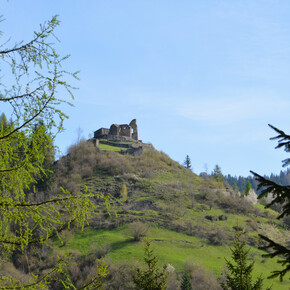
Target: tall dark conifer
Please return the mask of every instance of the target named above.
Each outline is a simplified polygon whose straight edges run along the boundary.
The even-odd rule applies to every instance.
[[[183,163],[186,168],[190,170],[192,169],[191,165],[191,161],[189,155],[186,155],[186,157],[184,163]]]
[[[271,194],[273,198],[271,202],[265,206],[268,208],[279,203],[282,207],[282,211],[278,218],[279,219],[290,215],[290,185],[283,186],[265,178],[255,172],[251,171],[251,172],[259,183],[258,190],[262,188],[262,192],[259,197],[259,199],[265,197],[269,194]],[[263,235],[259,236],[268,244],[261,249],[270,250],[270,253],[263,255],[266,257],[279,257],[279,263],[283,266],[283,270],[274,270],[269,278],[280,277],[281,282],[286,273],[290,271],[290,249],[284,246],[279,244],[274,241]],[[274,140],[278,140],[278,144],[275,148],[284,148],[285,152],[290,152],[290,135],[286,134],[282,131],[269,124],[269,125],[278,135],[269,139]],[[289,158],[282,161],[284,167],[290,165],[290,158]]]

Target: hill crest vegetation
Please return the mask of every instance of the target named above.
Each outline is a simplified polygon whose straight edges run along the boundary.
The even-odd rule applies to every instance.
[[[68,153],[55,164],[55,184],[69,188],[73,192],[85,187],[91,192],[107,195],[116,199],[110,218],[102,203],[96,200],[97,208],[99,215],[92,217],[89,222],[92,232],[118,230],[126,229],[128,224],[139,223],[140,228],[150,226],[147,236],[155,232],[155,228],[165,229],[199,239],[204,246],[222,247],[231,245],[236,230],[244,229],[246,233],[246,243],[250,246],[257,248],[263,244],[259,238],[258,233],[268,233],[283,243],[287,245],[289,237],[286,224],[276,220],[277,213],[270,209],[266,210],[259,204],[255,205],[249,202],[242,196],[238,196],[235,190],[225,182],[210,176],[205,180],[171,159],[165,153],[154,150],[144,150],[142,156],[130,156],[108,151],[101,152],[97,150],[92,143],[83,140],[69,148]],[[104,250],[102,257],[109,257],[118,255],[119,245],[109,245],[110,250]],[[132,230],[125,230],[128,243],[143,239],[135,238]],[[154,237],[153,241],[160,243],[168,241],[162,238]],[[125,186],[127,192],[125,201],[122,194]],[[107,249],[109,244],[103,244]],[[116,200],[123,200],[122,204]]]

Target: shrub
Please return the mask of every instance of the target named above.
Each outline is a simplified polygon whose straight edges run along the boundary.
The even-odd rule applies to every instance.
[[[122,188],[120,193],[122,202],[123,202],[127,201],[128,197],[127,187],[126,184],[123,184]]]
[[[221,288],[219,284],[218,280],[213,272],[204,269],[202,266],[198,265],[191,261],[185,263],[185,272],[189,275],[191,279],[191,283],[193,287],[193,289],[198,290],[203,290],[207,289],[216,290],[220,290]]]
[[[251,203],[240,197],[234,196],[227,196],[224,194],[219,192],[217,195],[216,204],[221,208],[225,210],[226,212],[236,214],[242,214],[253,213],[255,209],[252,203]]]
[[[209,233],[208,240],[211,244],[221,246],[227,244],[229,240],[231,237],[230,235],[226,233],[223,229],[219,228],[218,228],[214,230],[214,232]]]
[[[124,156],[119,154],[120,153],[112,152],[107,152],[103,153],[100,153],[96,155],[96,163],[97,168],[106,171],[111,174],[114,175],[123,174],[131,172],[132,170],[128,156]]]
[[[63,230],[60,234],[60,235],[63,247],[64,246],[65,246],[69,240],[73,237],[74,233],[72,229],[67,229]]]
[[[287,244],[290,239],[290,235],[289,231],[280,231],[274,224],[270,224],[264,223],[262,224],[260,224],[260,229],[259,233],[263,235],[267,235],[268,238],[275,241],[283,246],[287,246]]]
[[[134,241],[139,241],[143,238],[147,236],[149,232],[149,226],[141,222],[134,222],[130,224],[129,229],[129,235],[131,235],[132,236]]]
[[[111,245],[108,243],[105,244],[101,246],[97,247],[96,251],[96,255],[98,259],[100,259],[106,256],[111,250]]]
[[[133,277],[135,270],[134,272],[133,266],[126,264],[112,264],[108,266],[108,270],[109,274],[106,279],[105,282],[104,289],[108,290],[123,289],[134,289]]]

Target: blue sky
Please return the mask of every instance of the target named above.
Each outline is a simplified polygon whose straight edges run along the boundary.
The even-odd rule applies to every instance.
[[[267,125],[269,123],[290,133],[289,113],[290,97],[290,1],[272,0],[224,0],[175,1],[165,0],[114,0],[58,1],[12,0],[0,2],[0,10],[6,20],[0,24],[6,39],[11,37],[11,43],[21,39],[28,40],[41,23],[58,13],[62,23],[55,33],[62,42],[56,45],[62,54],[72,54],[65,67],[72,71],[80,70],[80,81],[72,83],[79,88],[75,93],[74,108],[66,107],[62,108],[71,118],[65,122],[66,131],[57,137],[56,144],[64,154],[68,146],[77,140],[79,127],[86,138],[100,127],[108,127],[113,123],[128,123],[135,117],[139,127],[139,137],[145,142],[151,142],[158,150],[162,150],[175,160],[182,163],[188,153],[191,159],[194,172],[199,173],[207,168],[210,173],[215,164],[219,164],[224,174],[248,176],[250,169],[262,174],[278,173],[281,169],[281,160],[288,157],[284,151],[274,150],[275,142],[268,140],[274,134]]]

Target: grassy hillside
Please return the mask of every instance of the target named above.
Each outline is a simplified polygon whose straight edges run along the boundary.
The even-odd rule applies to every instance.
[[[184,270],[185,263],[190,261],[203,266],[209,270],[213,270],[216,275],[220,276],[225,263],[225,257],[229,258],[231,253],[229,247],[225,246],[216,246],[208,244],[204,240],[158,227],[151,227],[149,237],[152,242],[153,248],[159,259],[160,266],[168,263],[174,266],[176,272],[180,272]],[[82,232],[78,232],[74,237],[70,239],[66,246],[61,248],[62,252],[70,251],[79,252],[84,256],[103,247],[107,247],[108,251],[105,259],[111,263],[128,264],[139,265],[143,258],[143,253],[144,243],[133,241],[127,225],[111,230],[100,230],[89,228]],[[263,252],[253,247],[250,247],[250,259],[255,261],[255,270],[252,277],[256,278],[262,274],[264,278],[268,276],[273,269],[277,267],[276,260],[266,259],[261,256]],[[272,289],[289,289],[290,285],[288,281],[282,283],[277,280],[269,280],[265,279],[264,284],[265,288],[272,285]]]
[[[245,233],[245,239],[251,249],[251,258],[256,261],[255,276],[262,272],[264,277],[270,274],[270,271],[277,268],[275,260],[261,258],[262,252],[256,248],[262,244],[257,233],[263,233],[281,243],[287,244],[290,235],[282,222],[276,220],[277,213],[271,210],[266,210],[260,205],[254,205],[239,197],[229,185],[217,181],[210,177],[206,181],[171,159],[166,154],[154,150],[144,151],[142,156],[136,156],[121,155],[112,151],[98,152],[90,143],[82,142],[71,147],[68,155],[60,160],[56,166],[56,186],[60,185],[72,191],[87,187],[91,192],[110,196],[116,199],[109,215],[103,202],[96,199],[98,215],[91,219],[89,228],[82,232],[78,232],[66,239],[66,245],[59,248],[60,252],[70,251],[85,256],[93,252],[101,252],[105,259],[111,263],[118,263],[135,264],[142,260],[143,252],[142,242],[133,242],[128,229],[133,222],[140,222],[151,227],[149,237],[152,241],[157,255],[160,259],[160,263],[171,263],[177,271],[182,271],[188,259],[212,271],[219,276],[224,266],[224,257],[230,258],[230,246],[236,229],[243,229]],[[288,289],[290,285],[287,281],[282,283],[275,280],[264,282],[268,285],[273,284],[273,289]],[[120,193],[125,186],[127,195]],[[122,205],[116,200],[123,200]]]

